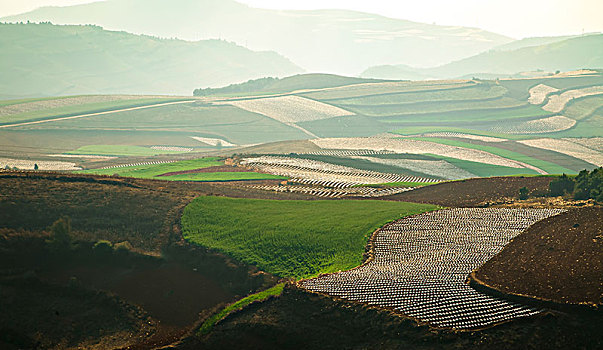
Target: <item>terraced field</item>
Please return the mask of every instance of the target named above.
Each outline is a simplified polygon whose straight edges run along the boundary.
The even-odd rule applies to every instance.
[[[447,327],[459,329],[479,328],[514,318],[538,314],[538,310],[495,298],[473,290],[465,282],[467,275],[497,253],[513,238],[533,223],[561,212],[560,210],[544,209],[452,209],[437,211],[401,219],[382,227],[373,238],[372,259],[367,263],[354,269],[302,281],[298,284],[309,290],[392,309],[438,327]]]

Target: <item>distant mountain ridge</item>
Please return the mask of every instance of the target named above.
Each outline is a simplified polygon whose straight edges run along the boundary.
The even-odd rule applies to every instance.
[[[603,34],[582,35],[563,40],[553,40],[552,42],[533,46],[529,45],[524,47],[521,43],[514,44],[520,48],[508,50],[504,48],[492,50],[467,58],[431,69],[410,68],[404,65],[384,66],[371,67],[360,75],[366,78],[389,79],[406,79],[413,80],[415,76],[420,75],[428,78],[439,79],[456,78],[482,74],[491,78],[512,76],[520,72],[534,71],[541,70],[550,72],[561,71],[570,71],[585,68],[595,69],[603,67]]]
[[[284,77],[304,71],[285,58],[273,52],[255,52],[228,42],[216,40],[190,42],[179,40],[163,39],[120,32],[108,31],[96,26],[61,26],[49,24],[0,24],[0,96],[9,97],[90,94],[166,94],[191,95],[194,89],[200,87],[217,87],[267,76]]]
[[[426,67],[439,65],[464,58],[512,41],[507,37],[475,28],[440,26],[389,18],[372,14],[342,10],[284,11],[257,9],[229,0],[109,0],[94,3],[64,7],[46,7],[19,15],[2,18],[1,21],[49,21],[59,24],[94,24],[109,29],[169,38],[173,37],[189,40],[221,38],[255,50],[274,50],[308,71],[352,75],[356,75],[371,66],[396,63]]]

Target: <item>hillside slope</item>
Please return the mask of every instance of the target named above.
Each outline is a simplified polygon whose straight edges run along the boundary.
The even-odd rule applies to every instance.
[[[125,93],[136,94],[171,94],[190,95],[197,86],[220,86],[266,76],[283,76],[298,73],[301,69],[282,56],[272,52],[255,52],[228,42],[216,40],[190,42],[157,38],[110,31],[94,26],[61,26],[49,24],[0,24],[0,74],[3,78],[0,84],[0,96],[4,97],[52,95]]]
[[[60,24],[95,24],[110,29],[166,37],[175,37],[187,40],[218,38],[229,40],[254,50],[275,50],[309,71],[354,75],[371,66],[394,63],[402,63],[415,66],[435,66],[473,55],[496,46],[511,42],[510,38],[474,28],[431,25],[384,17],[372,14],[342,10],[286,11],[255,9],[231,0],[174,0],[170,1],[150,0],[112,0],[67,7],[46,7],[24,14],[2,18],[1,21],[49,21]]]
[[[388,67],[371,67],[360,75],[367,78],[392,79],[412,79],[412,76],[420,74],[434,78],[454,78],[481,73],[498,75],[502,78],[521,72],[541,70],[550,72],[561,71],[570,71],[585,68],[603,68],[603,34],[592,34],[549,43],[541,45],[522,47],[518,49],[507,49],[493,50],[431,69],[421,69],[409,70],[405,65],[397,65]]]

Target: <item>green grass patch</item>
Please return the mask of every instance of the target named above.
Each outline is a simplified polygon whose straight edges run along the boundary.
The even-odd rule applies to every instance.
[[[225,318],[233,312],[241,310],[253,302],[259,302],[267,300],[268,298],[281,295],[284,289],[285,283],[281,283],[268,289],[248,296],[226,307],[219,312],[211,316],[202,324],[197,333],[198,336],[205,335],[212,331],[213,326]]]
[[[432,205],[383,201],[332,200],[306,201],[245,199],[218,197],[199,197],[186,207],[182,219],[183,237],[190,242],[219,251],[244,263],[256,266],[262,270],[283,277],[306,278],[315,276],[319,274],[351,269],[361,264],[364,251],[368,239],[375,230],[386,223],[404,217],[439,208]]]
[[[183,171],[210,167],[215,166],[223,165],[223,162],[219,161],[217,157],[211,157],[192,160],[181,161],[172,163],[132,166],[119,168],[99,169],[94,169],[82,171],[84,173],[103,175],[112,175],[116,174],[123,177],[146,178],[157,178],[157,175],[160,175],[171,172]],[[167,177],[161,177],[158,179],[163,179]]]
[[[469,161],[448,157],[436,155],[431,155],[432,157],[447,161],[448,162],[457,167],[467,171],[479,177],[508,176],[518,176],[539,175],[536,171],[524,168],[515,168]]]
[[[286,177],[275,175],[251,172],[216,172],[212,173],[199,173],[164,176],[159,178],[164,180],[183,181],[234,181],[257,180],[270,180],[272,179],[277,180],[281,179],[284,180],[288,178]]]
[[[146,147],[126,145],[87,145],[81,147],[76,150],[64,153],[67,154],[80,155],[125,156],[152,156],[162,154],[174,154],[187,153],[183,151],[175,151],[157,150]]]

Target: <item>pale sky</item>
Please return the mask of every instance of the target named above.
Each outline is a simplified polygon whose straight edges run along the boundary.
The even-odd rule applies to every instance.
[[[380,14],[390,17],[412,20],[418,22],[477,27],[516,38],[535,36],[547,36],[571,34],[579,34],[584,32],[603,32],[603,0],[238,0],[253,7],[279,9],[310,9],[333,8],[347,9]],[[0,0],[0,17],[25,12],[41,6],[66,6],[80,3],[93,2],[93,0]]]

